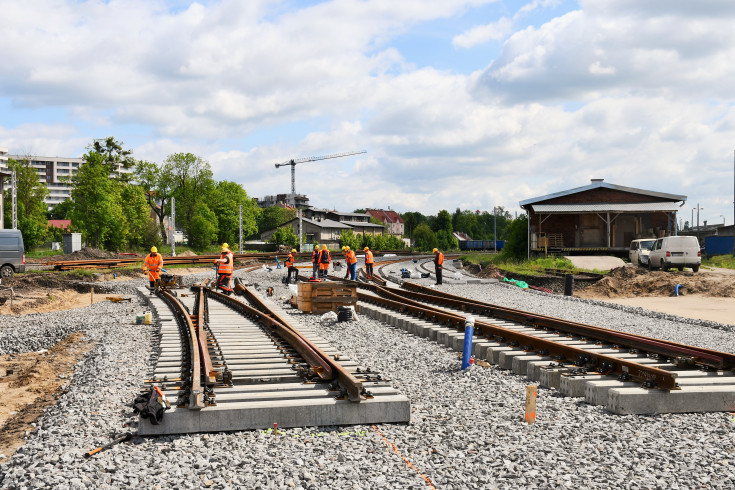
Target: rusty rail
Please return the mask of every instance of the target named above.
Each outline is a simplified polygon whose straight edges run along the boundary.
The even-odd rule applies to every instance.
[[[251,306],[235,298],[210,290],[208,293],[209,297],[213,298],[261,323],[267,328],[285,340],[304,360],[312,371],[322,379],[327,380],[336,380],[347,390],[348,400],[359,402],[365,391],[361,381],[356,378],[345,368],[309,340],[295,328],[277,314],[271,311],[253,292],[236,282],[235,290],[238,294],[242,294],[257,307]]]
[[[402,287],[406,290],[397,293],[407,297],[460,309],[477,314],[482,314],[539,328],[571,334],[586,338],[593,339],[674,359],[681,358],[691,358],[697,363],[717,369],[735,369],[735,354],[727,353],[624,332],[522,311],[460,297],[413,283],[404,283]]]
[[[667,390],[677,389],[676,374],[657,368],[639,364],[633,361],[597,353],[580,348],[562,344],[556,342],[502,327],[483,321],[475,320],[475,328],[480,333],[501,343],[508,343],[528,352],[535,352],[541,355],[549,355],[561,361],[572,363],[576,362],[593,363],[597,366],[597,371],[603,374],[615,373],[628,376],[649,386]],[[449,312],[414,301],[379,286],[361,285],[361,287],[374,288],[376,293],[387,297],[375,296],[358,292],[358,300],[379,305],[451,327],[461,332],[464,328],[465,316]]]
[[[204,408],[203,391],[201,376],[202,362],[200,356],[200,346],[196,329],[189,314],[182,304],[169,292],[165,290],[158,290],[157,294],[169,307],[177,319],[177,323],[182,331],[182,337],[186,342],[189,355],[189,378],[186,379],[189,397],[188,404],[188,409],[198,410]]]

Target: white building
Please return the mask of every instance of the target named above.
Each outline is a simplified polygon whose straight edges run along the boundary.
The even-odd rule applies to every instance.
[[[39,177],[39,181],[47,186],[49,192],[45,202],[49,209],[66,200],[71,198],[72,185],[70,181],[72,176],[77,172],[80,166],[85,161],[81,158],[55,157],[16,155],[7,155],[7,149],[5,160],[0,161],[0,170],[7,170],[7,159],[19,161],[29,160],[31,165],[38,173]],[[119,166],[117,170],[118,173],[130,173],[131,169],[125,169]]]

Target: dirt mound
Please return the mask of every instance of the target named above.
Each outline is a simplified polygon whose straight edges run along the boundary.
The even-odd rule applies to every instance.
[[[667,296],[674,296],[677,283],[679,286],[679,294],[698,294],[717,297],[735,297],[735,275],[671,271],[653,271],[633,266],[627,266],[614,269],[602,279],[579,292],[578,296],[591,298],[600,297]]]
[[[197,255],[197,254],[190,250],[188,250],[176,255],[179,257],[196,257]]]

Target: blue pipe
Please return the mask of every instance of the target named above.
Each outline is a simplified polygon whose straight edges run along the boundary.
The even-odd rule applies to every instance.
[[[679,289],[681,285],[682,284],[677,284],[675,287],[675,296],[679,297]]]
[[[472,343],[474,327],[474,317],[467,317],[465,321],[465,333],[463,347],[462,370],[469,368],[471,362],[472,347]]]

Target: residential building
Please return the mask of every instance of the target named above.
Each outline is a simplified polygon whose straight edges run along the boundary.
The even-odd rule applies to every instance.
[[[367,209],[366,213],[374,217],[386,226],[386,233],[390,235],[401,236],[404,234],[404,230],[405,222],[397,212],[392,210],[372,209]]]
[[[329,211],[325,214],[327,218],[350,226],[355,234],[370,235],[382,235],[384,231],[384,226],[370,222],[371,215],[367,213],[344,213],[336,211]]]
[[[640,189],[607,183],[602,179],[592,179],[589,185],[521,201],[520,206],[527,211],[528,219],[529,254],[551,252],[572,253],[626,253],[632,239],[660,237],[677,234],[677,212],[686,201],[687,196]]]
[[[38,173],[39,177],[39,181],[47,186],[49,192],[45,202],[50,209],[62,202],[71,198],[71,193],[72,187],[70,181],[71,177],[77,172],[80,166],[85,161],[81,158],[55,157],[16,155],[7,155],[8,159],[12,159],[18,161],[29,160],[30,164]],[[115,173],[130,173],[132,170],[118,166]],[[5,167],[0,167],[0,171],[7,169],[7,161],[1,163]]]
[[[303,208],[309,206],[309,199],[306,195],[300,194],[289,193],[287,194],[281,194],[265,196],[262,200],[260,199],[256,200],[259,207],[264,208],[279,205],[283,205],[292,208]]]

